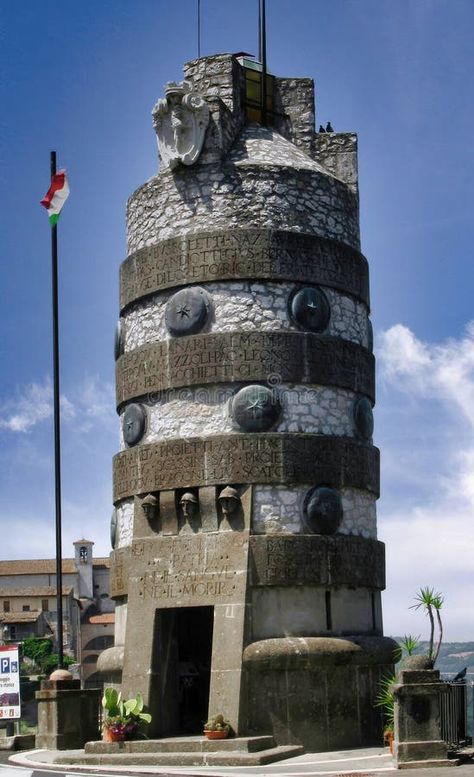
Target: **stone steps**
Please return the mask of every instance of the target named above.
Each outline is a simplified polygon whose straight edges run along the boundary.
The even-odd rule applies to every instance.
[[[169,737],[161,739],[147,739],[113,743],[109,743],[102,741],[86,742],[85,749],[85,754],[99,754],[120,752],[127,753],[172,752],[196,752],[233,751],[254,752],[275,747],[275,742],[272,736],[231,737],[220,740],[209,740],[202,736],[184,736],[180,737]]]
[[[268,764],[303,754],[304,747],[297,745],[276,746],[272,736],[242,737],[221,740],[208,740],[203,737],[181,737],[156,740],[140,740],[120,743],[88,742],[84,750],[73,754],[58,754],[54,759],[55,764],[95,766],[230,766],[252,766]]]

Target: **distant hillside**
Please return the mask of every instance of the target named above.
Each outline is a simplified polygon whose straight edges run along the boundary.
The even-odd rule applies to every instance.
[[[474,641],[472,642],[447,642],[442,644],[439,657],[438,657],[435,668],[439,670],[442,676],[448,679],[454,676],[466,667],[468,675],[467,679],[474,681]],[[415,653],[426,653],[428,649],[428,641],[421,641]],[[394,637],[395,641],[401,642],[401,637]]]

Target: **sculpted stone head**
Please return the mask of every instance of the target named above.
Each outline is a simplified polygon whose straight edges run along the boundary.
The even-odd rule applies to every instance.
[[[224,516],[231,516],[237,511],[240,505],[240,498],[238,492],[234,487],[226,486],[221,492],[218,499],[222,512]]]
[[[197,515],[198,509],[198,501],[196,497],[193,493],[189,492],[185,492],[182,496],[179,503],[182,511],[182,513],[185,519],[193,519]]]
[[[157,506],[157,501],[156,497],[151,494],[146,495],[141,503],[144,514],[148,521],[152,521],[155,517]]]

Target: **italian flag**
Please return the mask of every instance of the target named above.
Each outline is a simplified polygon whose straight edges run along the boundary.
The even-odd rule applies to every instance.
[[[39,202],[47,209],[50,223],[51,226],[55,226],[58,222],[59,216],[65,202],[69,195],[69,187],[65,170],[61,170],[52,177],[50,188],[44,198]]]

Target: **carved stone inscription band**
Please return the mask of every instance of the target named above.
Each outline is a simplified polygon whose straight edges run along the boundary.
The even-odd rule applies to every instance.
[[[383,590],[385,586],[385,561],[384,544],[376,540],[359,537],[339,535],[331,537],[324,536],[290,535],[271,536],[267,535],[251,535],[250,540],[250,552],[251,586],[283,586],[306,585],[336,586],[341,585],[358,586]]]
[[[352,342],[329,336],[298,332],[207,333],[206,334],[144,345],[120,357],[116,366],[116,393],[118,406],[131,399],[171,388],[226,382],[268,382],[275,387],[280,383],[298,383],[339,386],[367,396],[375,401],[374,358],[366,349]]]
[[[186,488],[217,484],[240,483],[309,483],[329,485],[335,488],[349,487],[365,489],[379,495],[379,450],[371,445],[348,438],[332,437],[310,434],[259,433],[253,434],[219,435],[206,438],[195,438],[142,445],[123,451],[115,456],[113,465],[114,503],[133,495],[174,488]]]
[[[261,279],[284,280],[328,286],[359,298],[364,303],[369,304],[368,267],[365,257],[353,248],[336,241],[312,235],[293,232],[266,230],[246,230],[242,229],[199,233],[171,239],[138,250],[122,263],[120,274],[120,305],[122,310],[130,303],[144,296],[166,289],[193,283],[201,283],[232,279],[237,280],[248,279],[254,281]]]

